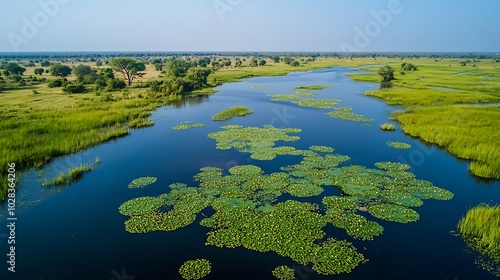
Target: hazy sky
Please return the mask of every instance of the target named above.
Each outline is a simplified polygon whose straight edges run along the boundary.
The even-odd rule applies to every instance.
[[[0,0],[0,52],[23,51],[493,51],[500,52],[500,0],[335,0],[83,0]]]

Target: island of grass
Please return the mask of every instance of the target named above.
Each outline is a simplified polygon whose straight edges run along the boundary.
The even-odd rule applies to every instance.
[[[333,88],[333,86],[329,85],[302,85],[294,87],[297,90],[322,90],[328,88]]]
[[[386,124],[382,124],[380,127],[381,130],[386,131],[395,131],[396,129],[396,127],[395,126],[391,124],[385,123]]]
[[[249,114],[252,114],[253,112],[249,107],[243,106],[234,106],[223,110],[217,113],[212,116],[212,120],[217,121],[223,121],[231,119],[238,116],[238,117],[245,116]]]
[[[490,260],[490,261],[479,262],[480,266],[486,269],[496,276],[500,276],[500,206],[496,206],[480,205],[469,210],[465,216],[459,221],[458,228],[460,234],[464,239],[468,246],[472,248]]]
[[[81,178],[83,178],[82,177],[84,173],[92,171],[94,169],[93,165],[83,165],[83,164],[79,166],[71,169],[66,172],[59,173],[61,174],[51,180],[46,180],[42,184],[42,185],[47,187],[54,186],[69,186],[75,181]]]

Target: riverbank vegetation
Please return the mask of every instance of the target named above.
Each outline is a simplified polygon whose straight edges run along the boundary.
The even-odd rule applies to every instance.
[[[467,245],[484,256],[491,260],[478,263],[484,268],[488,270],[496,276],[500,276],[500,206],[480,205],[469,210],[463,218],[459,221],[458,228],[460,234],[464,239]]]
[[[408,107],[402,112],[395,114],[395,119],[401,123],[401,127],[404,132],[428,142],[436,144],[445,148],[457,157],[471,160],[469,167],[471,173],[480,177],[500,179],[500,159],[497,154],[500,149],[500,108],[498,104],[500,100],[500,76],[498,60],[475,59],[471,60],[456,59],[412,59],[411,68],[407,62],[398,62],[394,60],[386,60],[382,63],[391,65],[395,70],[394,77],[391,81],[394,87],[366,92],[366,95],[381,98],[391,105],[402,105]],[[380,78],[376,72],[351,75],[355,80],[377,82]],[[475,104],[487,104],[494,103],[490,106]],[[367,71],[373,69],[364,67]]]

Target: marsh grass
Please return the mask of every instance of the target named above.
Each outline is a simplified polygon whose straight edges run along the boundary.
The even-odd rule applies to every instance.
[[[152,120],[148,119],[134,119],[130,121],[128,126],[129,128],[133,128],[137,129],[140,128],[149,127],[154,125],[154,123]]]
[[[410,149],[411,147],[411,145],[406,143],[400,142],[396,142],[390,141],[386,143],[388,146],[396,149]]]
[[[54,186],[69,186],[74,182],[82,178],[84,173],[92,171],[94,169],[93,165],[83,165],[83,164],[79,166],[71,169],[69,171],[60,173],[60,175],[50,180],[46,180],[42,185],[47,187]]]
[[[402,125],[402,129],[407,133],[415,137],[418,137],[428,142],[435,143],[445,148],[451,153],[461,158],[473,160],[469,167],[472,174],[483,177],[500,179],[500,157],[497,155],[500,150],[500,108],[491,106],[464,106],[454,105],[452,106],[428,107],[422,107],[416,108],[397,114],[396,118]]]
[[[212,116],[212,120],[217,121],[225,121],[237,116],[245,116],[249,114],[252,114],[253,112],[249,107],[243,106],[233,106],[217,113]]]
[[[322,90],[328,88],[333,88],[333,86],[329,85],[302,85],[294,87],[297,90]]]

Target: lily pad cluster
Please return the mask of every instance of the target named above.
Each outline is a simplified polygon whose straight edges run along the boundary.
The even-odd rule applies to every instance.
[[[354,239],[369,240],[383,233],[383,227],[375,221],[370,221],[365,214],[371,214],[374,218],[403,223],[412,222],[418,220],[418,213],[410,207],[419,207],[424,199],[450,200],[454,194],[434,186],[430,182],[416,179],[414,174],[406,171],[411,167],[401,163],[381,162],[372,169],[357,165],[343,166],[350,158],[344,155],[334,154],[334,149],[326,146],[313,146],[306,150],[298,150],[292,147],[274,147],[276,141],[299,141],[299,136],[290,136],[289,133],[299,133],[300,129],[279,129],[268,126],[261,128],[230,125],[208,136],[217,140],[217,149],[234,149],[252,154],[254,158],[269,158],[282,154],[302,156],[302,161],[298,164],[282,167],[281,171],[265,174],[260,167],[253,165],[236,166],[229,169],[227,175],[222,169],[214,167],[203,167],[195,177],[198,187],[190,187],[181,183],[171,184],[171,192],[155,197],[137,198],[124,203],[119,209],[122,214],[131,217],[125,223],[125,229],[132,233],[142,233],[154,231],[170,231],[192,224],[198,215],[210,206],[214,213],[210,216],[204,215],[199,224],[210,229],[207,235],[206,245],[224,248],[235,248],[240,247],[259,252],[274,252],[303,265],[310,265],[318,274],[331,275],[349,272],[366,260],[350,242],[326,237],[325,227],[329,224],[344,230]],[[342,195],[324,197],[321,204],[299,201],[295,198],[319,196],[326,188],[337,188]],[[289,270],[281,268],[275,272],[281,277],[290,277]]]
[[[233,148],[239,151],[252,153],[251,158],[258,160],[272,160],[278,155],[300,155],[301,152],[292,147],[275,147],[275,142],[279,141],[290,142],[296,141],[300,139],[300,137],[287,135],[290,133],[298,133],[302,131],[299,129],[287,128],[283,129],[275,128],[271,126],[264,126],[263,128],[251,127],[244,128],[240,126],[233,125],[223,126],[223,131],[209,134],[208,137],[216,140],[217,142],[216,149],[227,150]]]
[[[187,129],[203,127],[206,125],[204,124],[195,122],[187,121],[188,122],[183,122],[180,124],[173,127],[171,128],[174,130],[187,130]]]
[[[396,149],[410,149],[411,147],[411,145],[406,143],[400,142],[394,142],[390,141],[386,143],[388,146]]]
[[[373,122],[374,120],[370,118],[366,118],[364,115],[360,114],[356,114],[352,112],[352,107],[341,107],[337,108],[334,108],[334,111],[326,113],[329,117],[345,120],[360,122]]]
[[[329,109],[333,108],[333,106],[341,102],[342,102],[342,100],[332,99],[301,99],[303,100],[296,101],[292,101],[292,103],[299,105],[297,106],[314,108],[325,109]]]
[[[211,264],[208,260],[204,259],[198,259],[194,260],[191,260],[187,261],[179,268],[179,272],[183,279],[190,280],[194,280],[201,279],[210,274],[211,272]]]
[[[295,278],[295,274],[294,269],[291,268],[287,266],[279,266],[272,271],[273,276],[280,280],[294,280]]]
[[[140,178],[134,179],[128,186],[128,188],[143,188],[147,186],[156,182],[158,178],[154,177],[142,177]]]
[[[300,86],[296,86],[295,89],[298,90],[322,90],[328,88],[333,88],[333,86],[331,85],[302,85]]]
[[[250,88],[255,89],[263,89],[270,88],[270,86],[264,85],[252,85],[254,86],[250,86]]]
[[[243,106],[234,106],[223,110],[217,113],[212,116],[212,120],[217,121],[223,121],[231,119],[234,117],[241,116],[239,117],[245,116],[249,114],[252,114],[253,112],[249,107]]]

